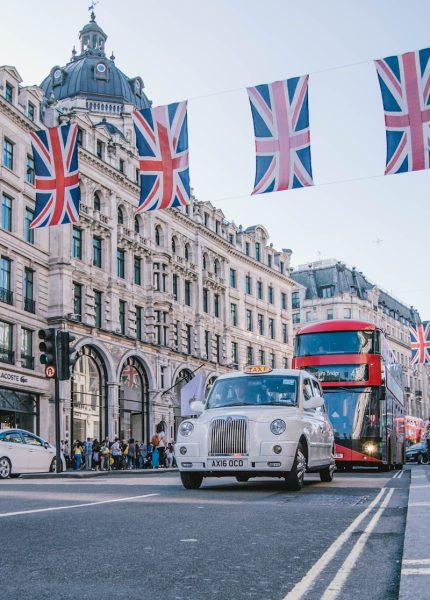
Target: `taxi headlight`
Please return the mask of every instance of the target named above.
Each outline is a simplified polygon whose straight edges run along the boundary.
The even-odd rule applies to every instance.
[[[280,419],[276,419],[270,424],[270,428],[271,432],[275,435],[279,435],[281,434],[285,431],[286,427],[286,424],[284,420]]]
[[[179,433],[184,436],[189,436],[192,432],[194,428],[194,424],[189,421],[185,421],[180,424],[179,429]]]

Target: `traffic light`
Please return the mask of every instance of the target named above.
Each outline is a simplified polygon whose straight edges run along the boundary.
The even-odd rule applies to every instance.
[[[42,329],[38,331],[38,336],[41,341],[39,344],[40,356],[40,363],[48,367],[52,367],[55,373],[57,367],[56,352],[56,330],[52,328],[47,329]]]
[[[75,357],[75,352],[74,348],[70,347],[71,343],[77,338],[67,331],[58,331],[57,344],[58,371],[57,376],[59,380],[69,380],[71,376],[71,367],[73,366]]]

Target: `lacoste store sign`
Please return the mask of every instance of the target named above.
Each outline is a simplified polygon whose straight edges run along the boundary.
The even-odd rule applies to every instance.
[[[24,375],[14,372],[0,369],[0,386],[7,386],[12,385],[15,387],[17,386],[21,388],[31,388],[40,389],[41,385],[41,380],[34,377]],[[43,384],[42,387],[46,387]]]

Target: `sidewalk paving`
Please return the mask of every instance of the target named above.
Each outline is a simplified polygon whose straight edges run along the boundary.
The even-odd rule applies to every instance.
[[[411,470],[411,481],[409,493],[408,508],[405,533],[400,585],[399,600],[413,600],[430,598],[430,548],[429,544],[430,536],[430,465],[412,465]]]
[[[74,479],[91,478],[105,476],[117,476],[148,475],[177,472],[178,468],[160,468],[156,469],[143,469],[121,470],[98,471],[78,470],[80,471],[70,470],[60,473],[33,473],[20,475],[20,479]]]

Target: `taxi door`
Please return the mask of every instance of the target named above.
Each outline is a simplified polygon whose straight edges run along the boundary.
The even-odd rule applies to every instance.
[[[321,459],[326,463],[332,461],[333,444],[334,440],[332,427],[329,420],[326,409],[325,405],[315,410],[317,415],[322,420],[319,424],[319,429],[321,432]],[[314,396],[324,398],[322,389],[319,383],[315,380],[311,380],[313,388]]]
[[[303,382],[303,405],[303,415],[302,417],[308,428],[310,448],[309,446],[308,466],[311,468],[323,463],[322,443],[323,419],[315,408],[306,408],[306,401],[311,399],[315,396],[311,380],[312,379],[304,377]]]

